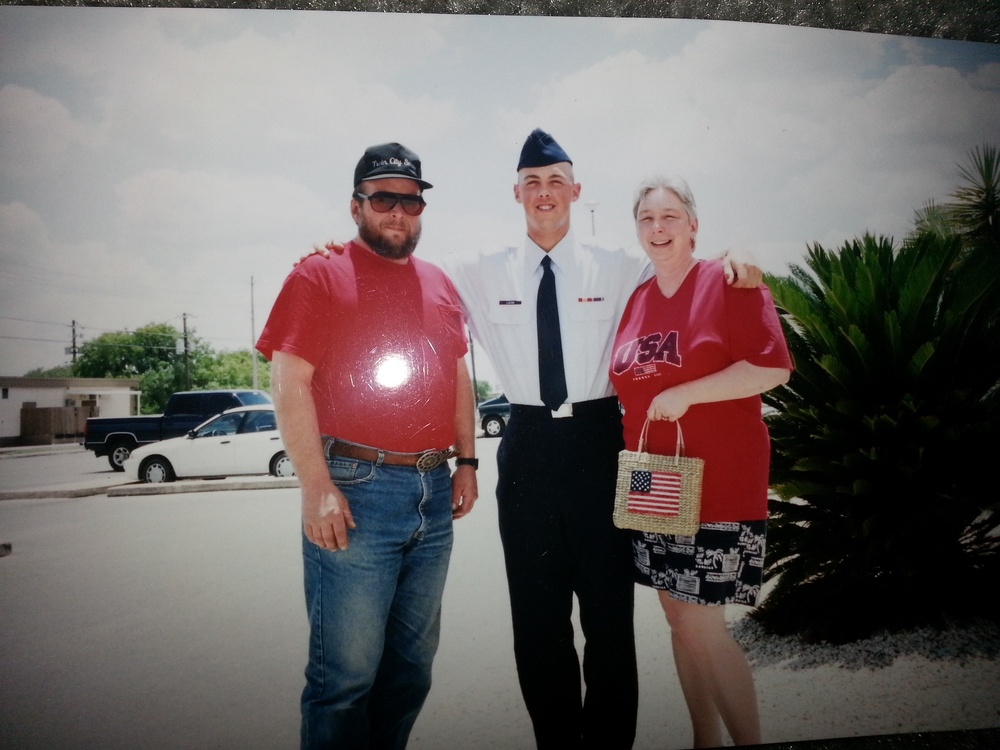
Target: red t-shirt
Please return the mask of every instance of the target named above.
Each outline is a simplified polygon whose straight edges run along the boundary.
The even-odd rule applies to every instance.
[[[351,241],[341,253],[332,253],[328,259],[312,257],[294,269],[285,281],[256,347],[270,360],[275,350],[295,355],[315,366],[312,387],[321,432],[326,435],[395,452],[414,452],[451,446],[455,441],[456,385],[457,359],[465,355],[467,344],[458,296],[448,277],[437,267],[411,256],[407,264],[396,264]]]
[[[625,411],[623,420],[626,448],[635,451],[651,400],[663,390],[722,370],[741,359],[762,367],[793,367],[769,291],[763,285],[756,290],[734,289],[726,285],[719,261],[701,261],[692,269],[676,293],[666,299],[653,278],[636,289],[626,306],[616,337],[609,375]],[[766,519],[769,458],[769,439],[761,415],[761,396],[747,398],[693,405],[680,420],[687,455],[705,459],[702,493],[702,522]],[[647,439],[647,452],[672,456],[676,448],[676,428],[674,422],[651,421]]]

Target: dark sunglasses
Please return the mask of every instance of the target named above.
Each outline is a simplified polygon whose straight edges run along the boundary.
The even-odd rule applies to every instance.
[[[419,216],[427,205],[420,195],[402,194],[387,192],[377,192],[370,195],[355,191],[353,197],[359,200],[368,200],[373,210],[379,213],[386,213],[392,210],[398,203],[406,214],[412,216]]]

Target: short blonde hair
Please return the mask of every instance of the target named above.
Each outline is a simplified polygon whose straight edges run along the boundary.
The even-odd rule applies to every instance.
[[[668,190],[674,193],[682,203],[690,219],[697,219],[697,209],[693,194],[688,184],[683,178],[674,176],[657,176],[645,180],[636,188],[633,205],[633,218],[637,218],[639,204],[649,193],[661,189]]]
[[[575,184],[574,168],[572,162],[555,162],[551,165],[545,165],[548,166],[557,166],[571,184]],[[538,167],[522,167],[518,172],[518,183],[520,183],[522,179],[522,172],[529,172]]]

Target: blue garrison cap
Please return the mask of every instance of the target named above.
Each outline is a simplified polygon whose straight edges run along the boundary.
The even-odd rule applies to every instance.
[[[540,167],[562,162],[572,163],[571,159],[551,135],[536,127],[528,137],[523,145],[518,164],[517,170],[528,167]]]

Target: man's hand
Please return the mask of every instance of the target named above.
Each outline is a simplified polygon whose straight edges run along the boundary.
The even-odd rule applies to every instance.
[[[756,288],[761,284],[763,276],[762,270],[756,264],[756,260],[752,253],[743,248],[728,249],[723,257],[723,268],[727,284],[739,288]]]
[[[453,519],[456,520],[465,516],[471,511],[478,497],[478,486],[476,472],[472,466],[462,465],[456,468],[452,476],[452,503]]]
[[[344,245],[335,241],[331,241],[322,246],[314,245],[311,251],[301,256],[293,265],[293,267],[298,265],[306,260],[313,255],[320,255],[325,258],[329,257],[331,251],[335,251],[340,252],[344,249]]]
[[[324,487],[313,489],[302,488],[302,511],[303,527],[306,537],[314,544],[324,549],[335,551],[348,549],[348,530],[356,528],[346,497],[332,483],[327,483]]]

